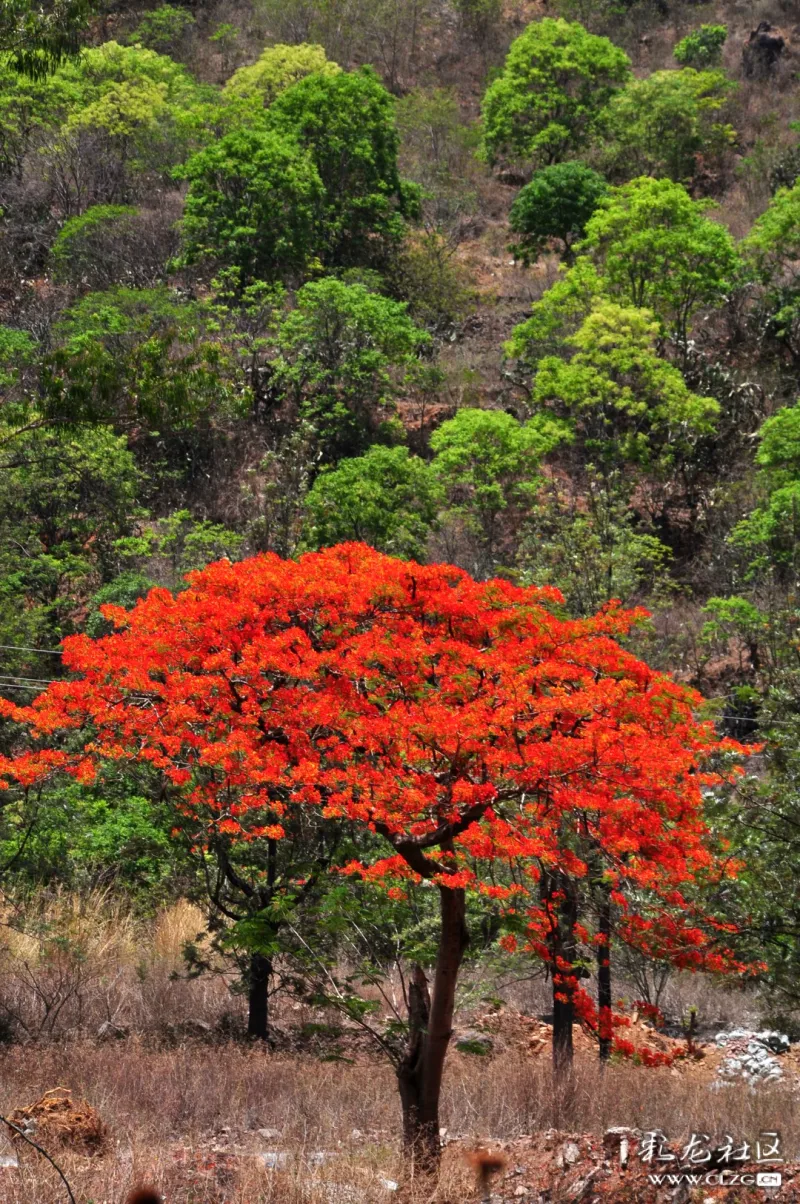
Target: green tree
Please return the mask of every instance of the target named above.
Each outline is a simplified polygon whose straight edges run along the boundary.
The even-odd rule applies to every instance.
[[[17,417],[23,422],[26,417],[26,410],[24,380],[26,370],[35,363],[37,356],[37,344],[28,332],[8,326],[0,325],[0,398],[2,402],[3,416],[7,423]]]
[[[349,541],[365,542],[388,554],[419,560],[424,556],[426,539],[435,521],[439,496],[436,479],[430,467],[403,447],[376,447],[370,449],[361,457],[341,460],[335,468],[324,471],[318,476],[306,499],[306,521],[304,543],[314,549]]]
[[[532,179],[517,195],[510,212],[510,228],[521,238],[512,248],[517,257],[529,262],[541,255],[551,239],[559,239],[563,245],[563,253],[567,263],[574,259],[573,246],[584,234],[586,223],[607,194],[608,186],[604,178],[587,166],[576,161],[550,165],[535,173]]]
[[[519,513],[530,506],[541,484],[540,467],[542,459],[560,443],[571,438],[566,424],[548,415],[538,415],[523,424],[505,411],[464,408],[434,431],[430,443],[434,456],[431,467],[443,490],[448,517],[466,525],[476,541],[476,571],[481,575],[489,575],[506,560],[513,559],[514,530],[519,526]]]
[[[57,788],[36,792],[16,816],[4,816],[0,824],[0,863],[14,862],[4,884],[18,896],[27,892],[60,889],[81,893],[112,888],[149,912],[191,885],[191,871],[187,868],[180,845],[170,837],[175,821],[168,804],[143,794],[142,783],[126,780],[124,775],[110,770],[92,787],[60,782]]]
[[[132,289],[120,287],[86,296],[63,314],[53,331],[54,349],[44,358],[42,372],[44,403],[48,416],[63,422],[111,422],[122,429],[135,430],[150,426],[169,429],[189,428],[214,414],[237,412],[248,406],[251,398],[234,343],[223,336],[220,314],[207,304],[181,300],[168,288]]]
[[[728,32],[727,26],[704,24],[693,31],[676,44],[673,51],[674,57],[682,67],[701,69],[709,67],[715,67],[720,63],[722,51]]]
[[[320,214],[325,192],[312,159],[290,140],[271,131],[242,128],[228,134],[191,158],[183,171],[189,183],[183,222],[184,258],[187,263],[208,259],[238,268],[243,283],[256,279],[271,280],[301,277],[315,254],[322,250]]]
[[[128,37],[128,42],[133,45],[139,44],[160,53],[176,57],[186,39],[187,34],[196,24],[196,20],[186,8],[179,7],[166,3],[144,14],[139,24]]]
[[[652,309],[664,333],[672,335],[684,349],[688,341],[692,319],[701,307],[718,305],[732,288],[740,263],[731,235],[722,225],[705,216],[712,203],[693,200],[683,186],[669,180],[641,177],[612,190],[607,201],[598,208],[586,224],[586,237],[580,249],[592,259],[610,295],[626,305]]]
[[[756,592],[767,582],[778,582],[792,591],[800,562],[800,402],[780,409],[764,423],[759,432],[759,445],[756,455],[758,470],[756,486],[761,496],[759,505],[736,525],[730,537],[731,544],[747,556],[746,576]]]
[[[605,118],[606,107],[615,93],[632,76],[629,57],[608,39],[590,34],[582,25],[560,19],[546,18],[532,24],[512,43],[502,72],[486,91],[482,104],[483,146],[486,158],[492,165],[502,158],[538,165],[556,162],[588,145],[597,136]]]
[[[188,510],[182,509],[149,524],[135,534],[117,540],[115,546],[119,561],[127,566],[119,580],[119,587],[125,592],[132,585],[137,591],[141,580],[176,591],[185,587],[185,575],[212,562],[224,558],[233,561],[240,559],[245,540],[243,535],[210,520],[196,520]]]
[[[281,321],[277,335],[278,357],[273,364],[275,384],[292,403],[296,414],[313,426],[327,461],[361,452],[380,429],[393,416],[396,396],[404,381],[417,367],[419,354],[430,344],[430,337],[409,319],[406,305],[369,291],[363,284],[348,284],[332,277],[306,284],[297,292],[296,305]]]
[[[679,71],[657,71],[643,79],[632,80],[612,101],[609,107],[609,169],[623,179],[638,175],[666,176],[676,181],[685,181],[695,174],[698,154],[706,160],[717,158],[736,141],[733,126],[717,118],[734,86],[722,71],[698,71],[688,67]]]
[[[689,389],[678,369],[659,357],[656,351],[659,327],[648,310],[626,308],[607,300],[598,300],[576,333],[564,340],[573,353],[569,361],[554,355],[538,361],[531,395],[534,406],[568,420],[588,457],[599,457],[603,463],[627,463],[668,473],[681,455],[687,455],[699,439],[712,433],[720,405],[712,398],[698,396]]]
[[[266,119],[269,128],[304,148],[318,172],[325,192],[319,222],[321,259],[328,265],[342,266],[384,262],[387,252],[398,244],[406,230],[405,219],[418,213],[418,190],[400,180],[397,163],[398,141],[393,100],[371,68],[364,68],[358,71],[308,75],[279,94],[268,111]]]
[[[335,75],[342,69],[334,62],[328,60],[322,46],[311,44],[287,45],[279,43],[266,48],[254,64],[239,68],[224,85],[222,94],[225,102],[242,101],[254,102],[257,108],[269,107],[280,93],[301,79],[311,74]]]
[[[797,265],[800,258],[800,179],[791,187],[779,188],[767,208],[756,220],[750,232],[739,246],[745,259],[763,288],[763,302],[771,331],[788,349],[795,360],[800,360],[800,270]]]
[[[118,563],[115,542],[129,533],[141,512],[138,503],[143,483],[125,441],[104,427],[67,433],[32,425],[27,431],[18,431],[9,443],[7,429],[0,434],[0,633],[0,644],[52,648],[62,637],[75,631],[85,608],[98,588],[115,575]],[[2,656],[7,671],[28,671],[41,676],[41,664],[31,666],[26,653],[6,651]]]
[[[46,136],[40,148],[40,160],[53,189],[55,205],[63,216],[77,215],[93,204],[125,204],[157,183],[167,183],[173,169],[208,135],[206,127],[212,93],[198,85],[184,68],[169,57],[139,46],[123,46],[113,41],[84,51],[79,59],[67,62],[41,86],[44,111],[39,114],[39,123],[46,128]]]
[[[788,275],[793,284],[800,274],[797,264],[800,259],[800,180],[792,186],[778,189],[767,208],[756,220],[741,246],[764,283],[772,283]]]
[[[96,6],[93,0],[27,0],[5,0],[0,11],[0,52],[10,55],[10,60],[15,70],[37,80],[56,70],[67,57],[78,53],[87,29],[88,21]]]

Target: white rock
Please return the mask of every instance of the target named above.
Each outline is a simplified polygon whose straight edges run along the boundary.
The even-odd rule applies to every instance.
[[[289,1155],[287,1152],[267,1151],[259,1151],[256,1156],[262,1162],[266,1169],[273,1170],[281,1170],[286,1168],[289,1163]]]

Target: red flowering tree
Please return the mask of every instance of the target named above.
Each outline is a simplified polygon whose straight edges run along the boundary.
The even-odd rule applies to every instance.
[[[188,588],[177,596],[155,589],[131,611],[105,607],[119,631],[104,638],[73,637],[64,643],[64,662],[74,678],[53,685],[28,708],[2,703],[2,713],[26,726],[43,747],[0,762],[6,787],[29,785],[58,770],[86,780],[105,760],[140,760],[157,770],[179,808],[198,819],[198,842],[218,829],[243,840],[282,840],[292,808],[316,808],[326,819],[356,822],[384,839],[388,856],[374,864],[343,867],[372,881],[428,880],[439,891],[440,925],[432,988],[421,971],[414,975],[407,1054],[398,1070],[406,1145],[429,1164],[439,1161],[439,1093],[452,1024],[457,977],[467,941],[464,892],[471,890],[513,903],[541,888],[555,900],[564,881],[580,875],[585,862],[566,837],[577,815],[591,815],[594,830],[617,855],[630,832],[629,862],[646,874],[648,857],[699,859],[703,835],[701,762],[715,745],[714,732],[693,719],[694,696],[627,653],[616,642],[639,616],[612,605],[591,619],[563,620],[549,610],[556,592],[515,586],[503,581],[476,582],[458,568],[399,562],[360,545],[342,545],[292,562],[269,555],[236,564],[220,562],[190,576]],[[500,862],[524,867],[521,879],[494,871]],[[68,751],[76,729],[91,733],[76,752]]]

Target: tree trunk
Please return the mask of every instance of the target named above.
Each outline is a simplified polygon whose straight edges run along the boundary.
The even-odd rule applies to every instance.
[[[599,940],[597,946],[598,1008],[598,1021],[599,1055],[601,1062],[607,1062],[611,1055],[613,1036],[611,1025],[612,991],[611,970],[611,905],[608,886],[600,885],[601,895],[599,905],[599,919],[598,926]]]
[[[440,930],[432,996],[428,992],[428,984],[421,967],[415,967],[409,990],[409,1037],[406,1052],[397,1072],[403,1115],[404,1144],[406,1152],[423,1171],[436,1171],[441,1157],[439,1105],[445,1059],[451,1036],[457,976],[467,943],[464,890],[440,886]]]
[[[561,1080],[569,1076],[573,1061],[573,1035],[576,944],[574,931],[577,918],[577,900],[574,887],[567,875],[556,872],[543,873],[541,883],[543,900],[551,921],[549,937],[553,991],[553,1065],[556,1078]]]
[[[269,1026],[268,1003],[269,987],[272,974],[272,964],[270,959],[256,952],[251,954],[248,976],[248,1037],[269,1041]]]

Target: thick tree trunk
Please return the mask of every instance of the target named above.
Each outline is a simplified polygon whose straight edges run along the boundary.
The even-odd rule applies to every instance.
[[[272,972],[272,960],[255,951],[251,956],[248,974],[248,1037],[269,1041],[269,1022],[268,1005],[269,989]]]
[[[432,994],[428,994],[428,983],[420,966],[415,967],[409,990],[409,1037],[406,1053],[397,1071],[403,1114],[404,1145],[407,1153],[423,1171],[436,1171],[441,1157],[439,1105],[445,1059],[451,1036],[457,977],[467,942],[464,890],[440,886],[440,931]]]
[[[599,905],[597,957],[599,1048],[599,1055],[601,1062],[607,1062],[611,1055],[613,1037],[611,1027],[612,988],[611,971],[611,905],[608,887],[601,885],[601,893]]]

